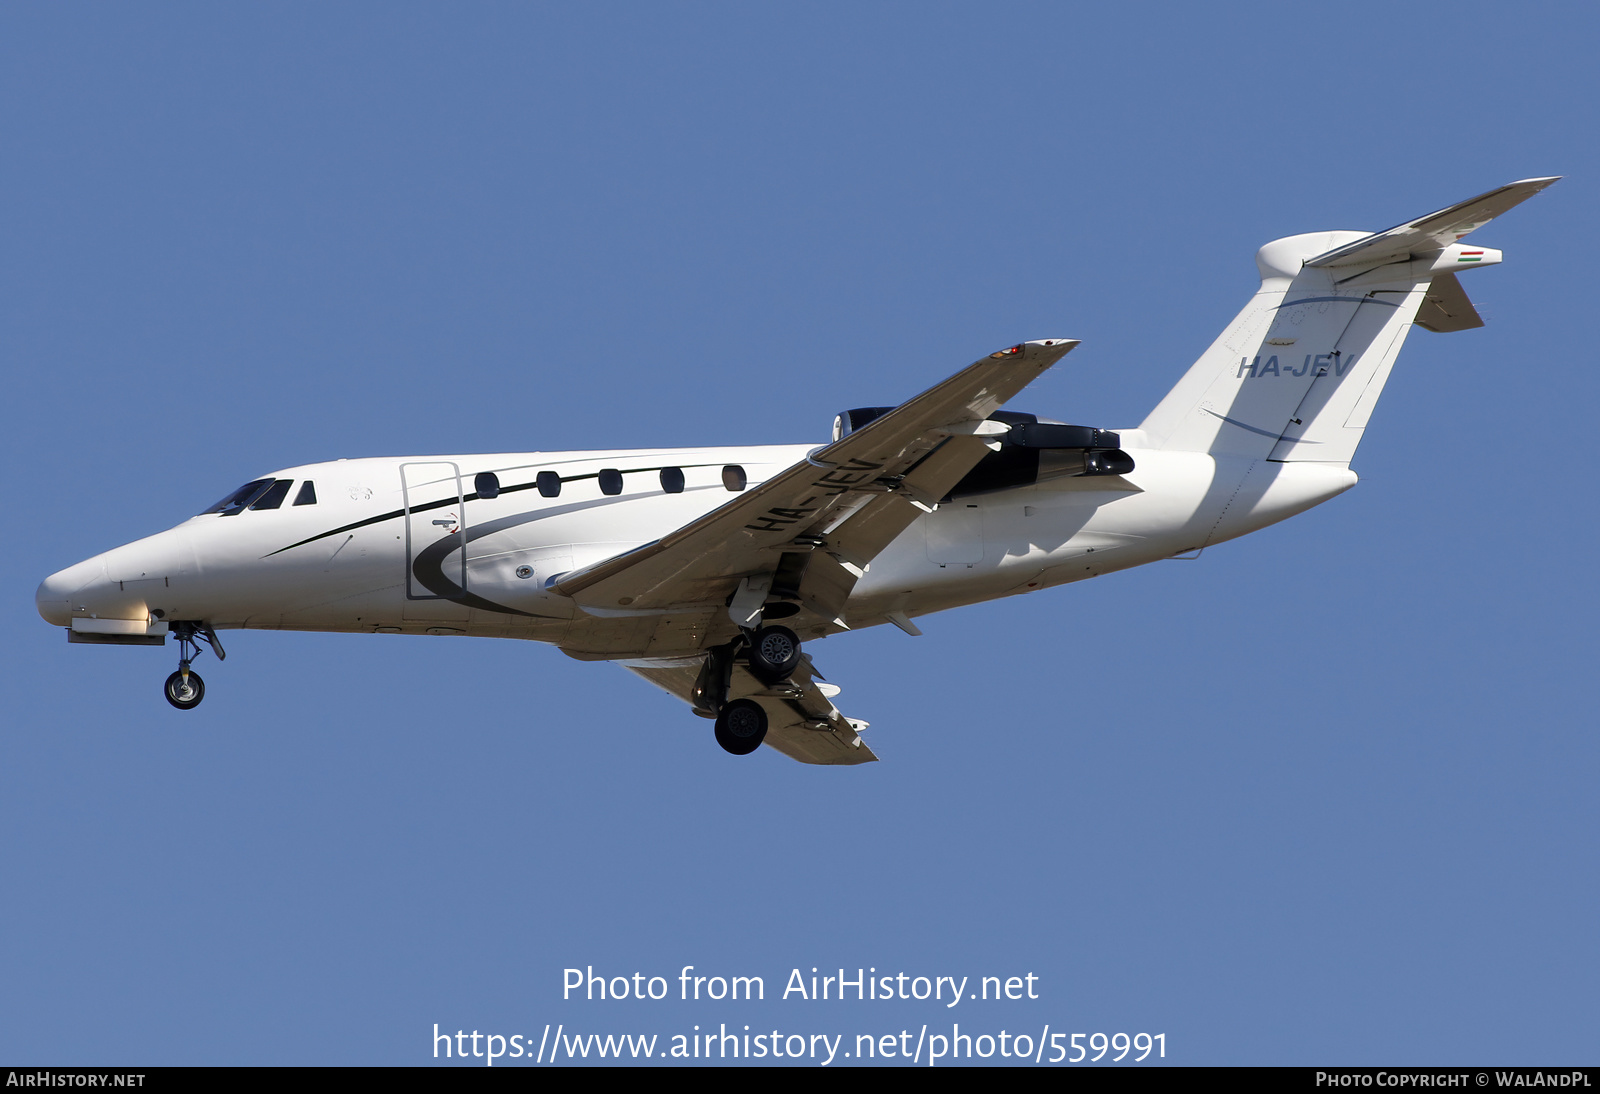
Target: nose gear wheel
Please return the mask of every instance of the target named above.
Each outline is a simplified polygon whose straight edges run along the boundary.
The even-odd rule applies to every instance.
[[[168,702],[177,709],[188,710],[198,705],[204,697],[205,687],[203,680],[198,673],[182,668],[170,675],[165,682],[164,693]]]

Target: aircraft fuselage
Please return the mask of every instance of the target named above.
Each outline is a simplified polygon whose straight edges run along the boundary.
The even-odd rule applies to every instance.
[[[211,627],[509,637],[552,643],[586,660],[669,655],[697,652],[729,626],[713,612],[631,612],[626,605],[581,607],[547,587],[557,576],[658,539],[804,458],[815,446],[781,446],[353,459],[289,468],[264,477],[282,483],[275,507],[211,512],[55,573],[38,590],[38,608],[49,622],[91,633],[121,625],[157,634],[172,620],[206,621]],[[1230,539],[1302,511],[1349,488],[1357,479],[1345,466],[1251,460],[1139,448],[1137,430],[1122,433],[1136,469],[1126,475],[1047,478],[1029,485],[948,499],[915,522],[866,567],[841,617],[852,628],[1032,591],[1150,562]],[[316,500],[294,504],[309,481]],[[815,628],[801,637],[820,637],[838,628]]]

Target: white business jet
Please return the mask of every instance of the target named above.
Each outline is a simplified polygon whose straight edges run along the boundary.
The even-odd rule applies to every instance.
[[[175,528],[96,556],[48,577],[37,591],[38,612],[73,642],[156,646],[175,635],[181,658],[164,691],[173,707],[193,709],[205,688],[192,663],[204,644],[225,657],[218,631],[233,628],[487,636],[545,641],[578,659],[615,661],[691,704],[728,752],[746,755],[765,743],[806,764],[857,764],[877,759],[860,735],[867,723],[842,715],[802,643],[885,622],[916,636],[915,617],[1196,552],[1301,513],[1357,483],[1349,464],[1411,326],[1447,333],[1483,325],[1455,275],[1501,261],[1500,252],[1460,242],[1469,233],[1557,180],[1522,180],[1383,232],[1318,232],[1275,240],[1257,252],[1261,289],[1137,429],[1102,430],[999,409],[1079,343],[1071,339],[1030,340],[991,354],[900,406],[856,409],[837,416],[831,444],[356,459],[288,468],[254,480]]]

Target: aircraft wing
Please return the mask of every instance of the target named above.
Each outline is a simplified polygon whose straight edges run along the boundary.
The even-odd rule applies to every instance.
[[[991,354],[877,419],[808,455],[806,459],[657,541],[565,575],[553,587],[591,611],[639,616],[663,610],[725,605],[736,592],[757,612],[768,593],[798,602],[804,614],[797,622],[808,629],[847,629],[841,614],[850,592],[870,561],[919,515],[930,510],[988,451],[984,435],[1004,429],[986,418],[1079,343],[1075,340],[1052,339],[1028,342]]]
[[[1409,255],[1441,251],[1461,238],[1558,181],[1559,176],[1521,180],[1420,218],[1362,238],[1307,260],[1307,267],[1333,267],[1384,263],[1405,260]]]
[[[763,743],[800,762],[821,765],[856,765],[879,759],[858,734],[868,723],[843,717],[830,700],[839,690],[820,681],[808,655],[802,655],[801,665],[786,682],[769,688],[758,680],[741,664],[735,665],[729,691],[729,699],[750,698],[760,703],[768,716],[768,729]],[[692,705],[692,690],[703,661],[698,657],[630,660],[621,662],[633,672]]]

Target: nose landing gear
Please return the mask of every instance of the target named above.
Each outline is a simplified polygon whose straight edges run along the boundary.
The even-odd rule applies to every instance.
[[[181,710],[189,710],[199,705],[205,695],[205,685],[200,675],[191,669],[192,662],[200,651],[199,643],[203,641],[212,648],[220,662],[226,655],[212,628],[202,623],[175,620],[171,628],[178,640],[180,648],[179,669],[168,677],[164,686],[164,695],[170,705]]]

